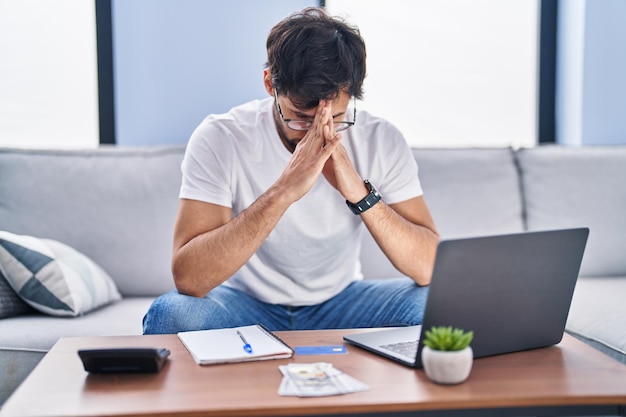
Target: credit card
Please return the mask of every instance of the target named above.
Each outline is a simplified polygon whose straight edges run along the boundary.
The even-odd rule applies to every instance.
[[[343,345],[331,345],[327,346],[298,346],[294,347],[295,355],[320,355],[343,354],[347,354],[347,348]]]

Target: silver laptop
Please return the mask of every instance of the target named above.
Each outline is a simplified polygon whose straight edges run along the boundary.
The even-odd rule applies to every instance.
[[[559,343],[562,338],[589,231],[588,228],[567,229],[449,240],[442,240],[439,244],[422,325],[378,330],[343,336],[345,341],[409,366],[421,367],[422,333],[434,326],[453,326],[475,332],[471,346],[476,358],[549,346]]]

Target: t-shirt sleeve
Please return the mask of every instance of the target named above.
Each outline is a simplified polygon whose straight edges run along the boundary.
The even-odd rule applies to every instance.
[[[386,140],[382,141],[384,149],[379,150],[379,155],[385,155],[381,163],[383,166],[380,182],[380,184],[373,183],[378,188],[385,202],[391,204],[402,202],[423,195],[423,191],[418,174],[418,166],[413,155],[412,151],[401,132],[396,128],[389,124],[387,128]]]
[[[207,118],[193,133],[188,143],[181,167],[182,173],[182,182],[179,195],[180,198],[197,200],[228,207],[232,207],[232,194],[230,184],[230,171],[227,167],[232,154],[232,149],[229,145],[229,133]]]

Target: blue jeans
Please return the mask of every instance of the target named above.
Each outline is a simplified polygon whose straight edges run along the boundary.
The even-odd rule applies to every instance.
[[[224,328],[257,324],[263,324],[272,331],[404,326],[421,324],[429,287],[420,287],[407,277],[381,280],[367,280],[354,282],[336,296],[320,304],[297,307],[264,303],[241,291],[225,286],[216,287],[203,298],[182,295],[175,290],[156,298],[143,320],[143,334],[169,334],[185,331]]]

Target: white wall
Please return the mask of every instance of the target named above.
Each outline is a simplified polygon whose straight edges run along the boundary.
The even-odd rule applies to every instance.
[[[0,146],[23,147],[96,147],[99,141],[97,86],[97,68],[94,1],[78,0],[0,0]]]
[[[534,0],[395,0],[383,2],[375,0],[326,0],[326,6],[331,13],[342,15],[359,27],[368,47],[368,74],[365,84],[365,98],[362,107],[391,120],[402,130],[410,144],[418,146],[440,147],[451,146],[532,146],[536,143],[537,82],[538,2]]]

